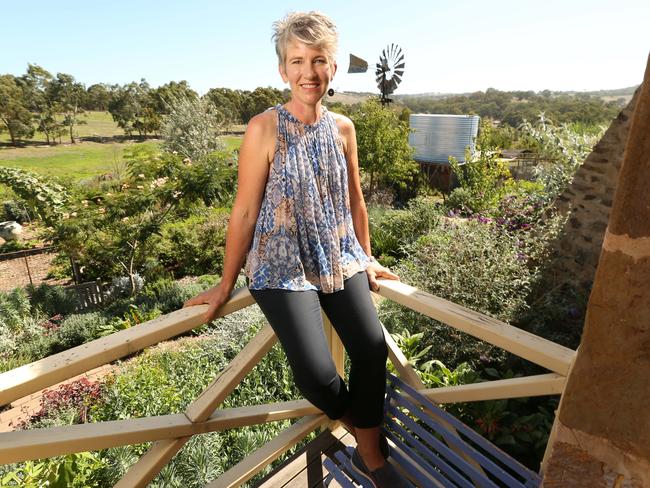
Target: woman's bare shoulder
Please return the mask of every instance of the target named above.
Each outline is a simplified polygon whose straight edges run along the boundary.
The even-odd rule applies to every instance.
[[[277,126],[277,115],[276,110],[267,110],[263,112],[252,117],[248,123],[247,128],[247,132],[250,130],[259,133],[263,133],[263,134],[271,132],[274,136]]]
[[[330,112],[334,118],[341,133],[345,132],[354,131],[354,125],[351,119],[344,115],[334,112]]]
[[[267,110],[251,118],[248,123],[242,144],[242,150],[245,150],[247,154],[251,151],[257,153],[261,151],[268,162],[272,161],[275,150],[277,135],[277,115],[275,110]]]
[[[344,115],[333,112],[330,112],[333,116],[339,130],[339,134],[343,144],[344,150],[347,154],[349,148],[355,146],[351,146],[350,143],[356,140],[356,137],[354,125],[351,119]]]

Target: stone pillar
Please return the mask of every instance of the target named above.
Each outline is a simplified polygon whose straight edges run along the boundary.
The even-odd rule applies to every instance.
[[[581,344],[569,377],[549,443],[543,469],[544,487],[650,487],[650,57],[632,120],[617,187],[589,302]]]
[[[553,272],[559,272],[563,279],[568,279],[588,291],[592,285],[613,201],[614,194],[629,132],[629,127],[640,89],[637,89],[629,103],[611,123],[608,129],[577,171],[572,183],[556,201],[557,209],[563,213],[571,213],[557,247],[560,260],[558,264],[559,269]]]

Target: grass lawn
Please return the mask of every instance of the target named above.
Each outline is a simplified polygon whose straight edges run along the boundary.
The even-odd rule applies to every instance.
[[[160,145],[160,141],[150,140],[143,142],[132,141],[122,142],[98,142],[84,141],[70,145],[68,137],[62,136],[63,144],[51,145],[27,145],[23,147],[0,146],[0,165],[25,169],[41,174],[69,180],[76,181],[109,172],[123,171],[123,154],[126,147],[135,144]],[[123,130],[117,126],[108,112],[87,112],[80,117],[88,123],[75,127],[76,137],[103,137],[124,136]],[[231,151],[239,149],[243,137],[235,135],[228,135],[222,137],[227,150]],[[0,199],[11,198],[11,191],[6,187],[0,184]],[[37,132],[31,142],[45,142],[43,134]],[[9,141],[8,133],[4,132],[0,134],[0,143]]]
[[[124,148],[135,143],[105,143],[84,142],[72,145],[60,145],[48,147],[30,147],[7,149],[0,150],[0,165],[25,169],[46,175],[67,178],[76,180],[112,171],[122,165]],[[147,141],[139,144],[158,145],[158,141]]]
[[[99,136],[104,137],[123,136],[124,132],[113,120],[109,112],[90,111],[80,115],[78,120],[87,122],[84,124],[75,126],[74,131],[75,137],[88,137]],[[35,142],[45,142],[45,135],[39,132],[35,132],[33,137],[26,141]],[[8,132],[4,131],[0,135],[0,143],[10,143],[10,138]],[[68,131],[60,137],[62,143],[70,142]],[[60,115],[56,117],[61,120],[63,117]]]

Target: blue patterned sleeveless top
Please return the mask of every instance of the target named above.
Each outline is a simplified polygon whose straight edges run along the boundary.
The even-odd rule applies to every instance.
[[[251,289],[319,290],[325,293],[331,293],[343,288],[343,281],[368,266],[369,260],[355,235],[350,208],[347,168],[342,142],[334,117],[323,106],[321,118],[315,124],[305,124],[279,104],[271,109],[278,113],[278,129],[275,156],[270,166],[267,182],[251,245],[246,258],[245,271]]]

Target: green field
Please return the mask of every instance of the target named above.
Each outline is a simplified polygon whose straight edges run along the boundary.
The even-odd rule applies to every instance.
[[[160,145],[160,140],[113,142],[100,142],[82,141],[71,145],[64,136],[63,144],[51,145],[27,145],[23,147],[0,147],[0,166],[14,167],[29,170],[41,174],[68,180],[77,181],[102,174],[123,171],[123,159],[124,149],[135,144]],[[123,136],[123,132],[112,120],[110,114],[103,112],[89,112],[85,115],[88,124],[80,126],[77,132],[79,137],[99,136],[104,137]],[[227,150],[232,151],[240,148],[242,136],[222,136]],[[10,198],[11,194],[8,188],[0,184],[0,199]],[[6,142],[8,134],[4,133],[0,136],[0,142]],[[42,135],[37,133],[34,140],[42,140]]]
[[[0,165],[30,170],[45,175],[71,178],[76,180],[112,171],[121,165],[123,160],[123,153],[125,148],[134,144],[158,145],[154,140],[141,143],[107,143],[85,142],[72,145],[65,145],[4,149],[0,150]]]
[[[110,113],[104,112],[92,111],[80,115],[79,120],[86,122],[85,124],[77,125],[74,130],[75,137],[103,137],[124,136],[124,131],[114,122]],[[45,136],[39,132],[35,132],[33,137],[27,141],[31,142],[45,142]],[[5,130],[0,135],[0,143],[9,143],[10,139],[9,135]],[[62,143],[70,142],[68,131],[60,137]],[[63,119],[60,115],[58,118]]]

